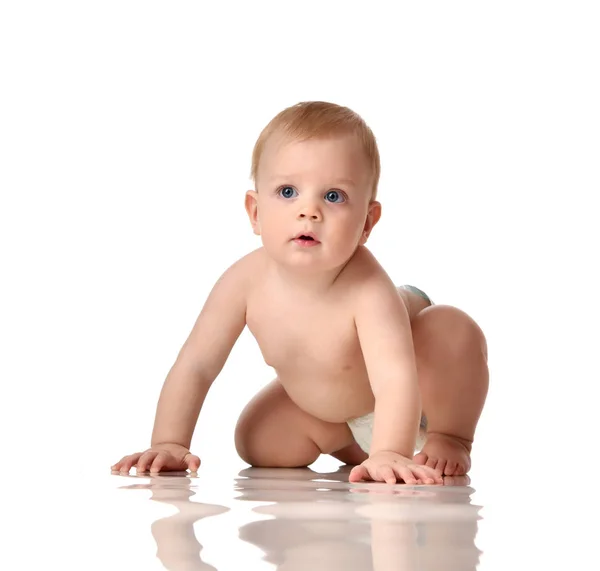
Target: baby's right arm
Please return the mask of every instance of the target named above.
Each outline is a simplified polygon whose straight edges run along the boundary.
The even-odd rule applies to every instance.
[[[237,339],[245,326],[246,306],[249,279],[251,275],[252,253],[231,266],[219,279],[210,293],[190,333],[166,378],[158,402],[150,450],[126,456],[110,468],[115,471],[128,472],[135,464],[138,472],[168,470],[197,470],[201,460],[189,452],[192,437],[199,414],[210,387],[222,369]]]

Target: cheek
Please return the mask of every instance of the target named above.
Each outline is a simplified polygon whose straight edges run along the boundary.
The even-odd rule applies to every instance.
[[[353,215],[336,220],[335,225],[328,234],[330,239],[329,242],[335,250],[344,256],[351,254],[362,236],[363,222]]]
[[[285,216],[275,208],[265,208],[259,213],[259,218],[261,229],[261,233],[265,239],[269,240],[278,239],[282,233],[285,233],[287,225]]]
[[[343,234],[347,237],[351,236],[353,237],[357,237],[361,235],[364,227],[364,221],[360,213],[353,213],[340,222],[343,229]]]

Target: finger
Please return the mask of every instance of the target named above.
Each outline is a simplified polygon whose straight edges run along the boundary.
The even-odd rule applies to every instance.
[[[121,467],[127,459],[129,459],[131,455],[127,455],[123,457],[118,461],[118,462],[111,466],[111,470],[120,470]]]
[[[167,462],[168,458],[168,452],[159,452],[154,459],[150,467],[149,471],[152,473],[160,472],[160,470],[164,467]]]
[[[120,472],[125,472],[129,473],[131,467],[135,464],[142,454],[143,453],[137,453],[124,458],[121,462]]]
[[[196,472],[200,466],[201,462],[199,457],[190,453],[186,456],[185,460],[187,463],[188,468],[193,472]]]
[[[411,468],[414,475],[419,478],[422,483],[427,484],[435,484],[435,478],[436,473],[431,470],[424,467],[416,466],[412,466]]]
[[[401,465],[396,467],[396,472],[406,484],[412,485],[417,484],[417,481],[413,474],[412,470],[405,465]]]
[[[370,477],[367,469],[362,465],[355,466],[351,471],[349,475],[349,482],[359,482]]]
[[[434,482],[429,473],[425,471],[419,470],[419,468],[413,465],[410,468],[414,478],[416,478],[418,484],[433,484]]]
[[[397,480],[396,474],[391,466],[388,465],[384,465],[379,468],[378,473],[378,480],[384,481],[389,484],[395,484]]]
[[[148,451],[143,453],[139,460],[138,460],[136,468],[137,472],[146,472],[149,465],[152,463],[158,452],[152,451]]]

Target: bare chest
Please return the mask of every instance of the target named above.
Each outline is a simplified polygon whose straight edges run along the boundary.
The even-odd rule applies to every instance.
[[[257,342],[266,363],[273,368],[281,375],[325,375],[330,378],[349,373],[357,368],[362,356],[351,312],[341,305],[311,304],[282,300],[257,299],[253,305],[249,304],[247,314],[247,325]]]

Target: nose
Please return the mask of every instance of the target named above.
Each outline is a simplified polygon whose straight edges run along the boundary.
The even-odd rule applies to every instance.
[[[320,221],[322,218],[322,214],[318,205],[313,201],[302,204],[298,213],[298,220],[304,220],[308,219],[314,221]]]

